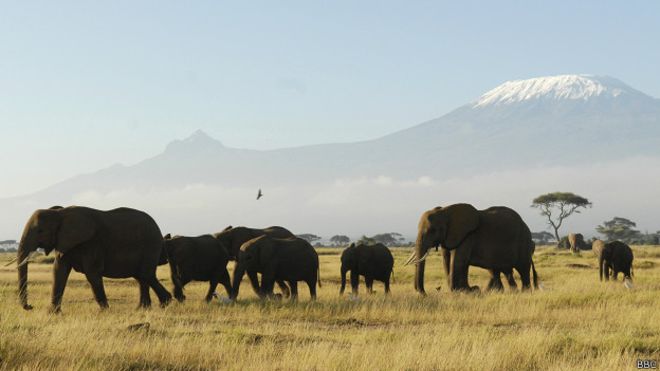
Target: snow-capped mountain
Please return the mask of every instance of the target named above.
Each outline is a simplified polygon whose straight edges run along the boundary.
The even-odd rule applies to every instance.
[[[387,175],[408,178],[441,173],[447,177],[469,175],[473,173],[525,168],[532,166],[565,165],[603,161],[636,155],[660,155],[660,101],[644,94],[613,78],[584,75],[562,75],[506,82],[484,94],[476,100],[437,119],[374,140],[354,143],[318,145],[265,151],[247,150],[226,147],[200,130],[183,140],[176,140],[168,145],[163,153],[132,166],[117,165],[94,174],[82,176],[53,187],[66,193],[70,188],[93,187],[110,190],[121,184],[150,188],[170,187],[193,182],[235,185],[258,182],[283,183],[316,180],[321,181],[343,177]]]
[[[118,198],[127,190],[146,196],[156,192],[169,192],[167,197],[176,198],[178,194],[186,194],[185,204],[212,205],[203,193],[185,193],[199,186],[221,187],[223,191],[249,188],[249,194],[261,187],[297,190],[287,202],[296,204],[304,186],[307,191],[331,184],[344,184],[342,179],[381,179],[379,184],[424,179],[422,183],[435,184],[427,179],[443,180],[479,178],[499,179],[497,174],[561,167],[566,168],[582,167],[639,157],[660,158],[660,101],[634,89],[613,78],[587,75],[563,75],[506,82],[444,116],[374,140],[352,143],[319,145],[264,151],[229,148],[200,130],[188,138],[171,142],[161,154],[130,166],[116,165],[91,174],[77,176],[52,186],[45,185],[42,192],[11,200],[0,201],[0,208],[9,203],[23,215],[30,209],[57,204],[85,203],[89,200],[108,195]],[[571,190],[569,178],[562,178],[557,185],[537,191]],[[315,198],[311,191],[314,202],[324,204],[330,199],[340,202],[346,194]],[[373,209],[374,205],[392,203],[391,195],[383,194],[384,200],[373,199],[366,209]],[[419,210],[438,201],[434,195],[431,204],[409,202],[405,207]],[[174,215],[181,205],[164,208],[164,215]],[[373,193],[369,191],[359,200],[369,200]],[[517,180],[516,186],[523,187],[529,182]],[[503,205],[515,202],[505,198]],[[527,208],[529,200],[524,200],[523,207]],[[660,169],[648,169],[655,174]]]
[[[630,96],[640,99],[649,99],[649,97],[618,80],[607,76],[581,75],[559,75],[520,80],[508,81],[484,94],[474,103],[473,108],[511,104],[535,100],[552,100],[556,101],[569,100],[580,100],[585,101],[595,99],[611,99]]]

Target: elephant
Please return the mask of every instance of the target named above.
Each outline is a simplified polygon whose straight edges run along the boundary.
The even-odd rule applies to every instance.
[[[179,302],[183,302],[186,298],[183,292],[184,286],[191,281],[209,281],[209,286],[205,301],[210,302],[213,298],[218,282],[225,287],[229,298],[233,297],[230,278],[227,268],[229,257],[227,250],[211,235],[204,235],[195,237],[175,236],[168,235],[164,236],[165,248],[170,265],[171,277],[174,287],[174,296]]]
[[[222,231],[213,235],[227,250],[229,254],[229,259],[237,262],[240,249],[243,244],[252,239],[265,235],[276,238],[287,238],[294,237],[294,234],[287,229],[279,226],[271,226],[263,229],[251,228],[241,226],[237,227],[228,226]],[[277,281],[279,287],[285,297],[290,296],[290,290],[284,281]],[[236,273],[236,269],[234,269],[234,278]]]
[[[109,307],[103,284],[103,277],[116,278],[134,278],[139,282],[140,292],[140,307],[150,307],[151,303],[149,288],[154,290],[162,306],[168,305],[172,296],[160,283],[156,276],[157,265],[166,263],[162,237],[158,224],[147,214],[138,210],[127,208],[119,208],[107,211],[103,211],[86,207],[72,206],[36,210],[28,220],[23,231],[17,252],[19,296],[22,307],[27,310],[33,309],[28,303],[27,283],[28,279],[28,260],[31,253],[41,246],[47,255],[55,249],[51,306],[50,311],[58,314],[61,310],[61,302],[71,269],[85,274],[98,304],[102,309]]]
[[[441,247],[445,271],[451,291],[472,291],[479,290],[478,286],[468,286],[468,267],[472,265],[487,269],[491,276],[488,289],[501,289],[500,273],[506,273],[510,285],[514,283],[512,275],[514,267],[521,277],[523,290],[530,289],[530,267],[533,274],[533,287],[538,288],[538,278],[532,258],[535,248],[529,228],[518,214],[512,209],[500,206],[479,210],[468,204],[462,203],[443,207],[438,207],[424,212],[420,218],[415,250],[406,264],[416,263],[415,288],[420,294],[425,295],[424,284],[425,260],[429,253],[429,249]]]
[[[594,253],[598,258],[599,262],[599,277],[602,282],[604,276],[606,282],[612,274],[614,280],[618,280],[618,274],[621,273],[624,275],[624,281],[632,281],[633,271],[632,272],[633,253],[630,247],[626,244],[620,241],[615,241],[606,243],[601,240],[595,240],[592,245],[592,249]]]
[[[579,233],[569,233],[568,236],[569,247],[571,251],[575,253],[579,253],[580,250],[586,249],[588,245],[587,244],[584,239],[583,235]]]
[[[393,256],[389,249],[384,245],[380,243],[374,245],[370,245],[359,243],[357,246],[353,243],[342,252],[340,274],[341,272],[341,282],[340,295],[344,293],[346,284],[346,275],[349,270],[352,290],[354,297],[358,295],[359,276],[364,276],[368,292],[373,294],[373,281],[376,280],[384,283],[386,295],[390,293],[390,278],[393,272],[393,265],[394,261]]]
[[[311,299],[316,300],[316,283],[321,287],[319,272],[319,260],[318,255],[310,243],[303,239],[296,237],[281,239],[264,235],[251,240],[243,244],[240,249],[232,286],[234,296],[238,296],[240,285],[243,275],[247,272],[253,289],[260,298],[273,297],[273,286],[275,281],[287,281],[291,290],[291,300],[296,301],[298,296],[297,281],[305,281],[309,288]],[[261,273],[262,281],[260,286],[258,280],[257,273]]]

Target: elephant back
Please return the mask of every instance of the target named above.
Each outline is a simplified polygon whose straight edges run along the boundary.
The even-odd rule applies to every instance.
[[[374,253],[375,258],[378,260],[378,264],[382,267],[390,270],[393,266],[394,260],[393,256],[389,248],[383,244],[379,243],[373,245]]]
[[[628,245],[620,241],[615,241],[608,244],[612,251],[612,256],[613,260],[620,261],[625,264],[631,264],[633,259],[633,255],[632,250]]]

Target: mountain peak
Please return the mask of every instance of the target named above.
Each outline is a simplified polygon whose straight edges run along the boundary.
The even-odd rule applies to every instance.
[[[553,101],[566,100],[587,100],[595,98],[615,98],[625,95],[644,95],[616,79],[606,76],[582,75],[572,75],[561,75],[541,77],[529,79],[508,81],[482,95],[473,105],[473,108],[503,105],[535,100],[549,100]]]
[[[198,129],[190,135],[190,136],[183,140],[183,142],[187,142],[206,141],[210,140],[213,141],[217,141],[214,139],[201,129]]]
[[[167,145],[166,152],[195,152],[224,149],[224,147],[221,142],[213,138],[205,132],[201,130],[197,130],[186,138],[181,140],[175,140]]]

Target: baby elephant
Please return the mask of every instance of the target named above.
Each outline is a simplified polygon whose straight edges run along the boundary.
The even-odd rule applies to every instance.
[[[262,298],[267,297],[273,297],[273,286],[276,281],[286,281],[290,287],[292,300],[296,300],[298,294],[297,281],[306,281],[313,301],[316,297],[316,283],[321,287],[319,276],[319,261],[317,253],[310,243],[303,239],[295,237],[282,239],[265,236],[261,236],[244,243],[240,249],[233,284],[234,297],[238,296],[239,289],[243,274],[247,273],[254,291]],[[259,286],[257,273],[261,273],[262,282]]]
[[[341,282],[340,295],[344,293],[346,284],[346,273],[350,271],[351,286],[353,295],[357,297],[359,281],[359,276],[364,276],[368,292],[373,294],[373,281],[375,280],[383,282],[385,287],[385,293],[389,295],[390,289],[390,278],[392,274],[394,260],[392,254],[388,248],[382,244],[378,243],[374,245],[358,244],[357,246],[353,243],[342,252],[341,261]]]
[[[592,246],[592,250],[599,260],[599,275],[601,282],[604,276],[605,280],[609,280],[612,270],[614,280],[617,280],[618,273],[623,273],[624,277],[624,280],[632,280],[632,273],[633,253],[630,247],[626,244],[620,241],[615,241],[606,243],[600,240],[595,240]]]
[[[171,277],[174,287],[174,297],[182,303],[186,298],[183,292],[184,286],[191,281],[209,281],[209,288],[205,300],[210,303],[218,283],[222,284],[225,288],[229,297],[233,297],[229,274],[226,267],[229,257],[227,250],[211,235],[206,235],[195,237],[176,236],[172,237],[168,234],[164,238],[165,249],[167,253],[171,271]]]

